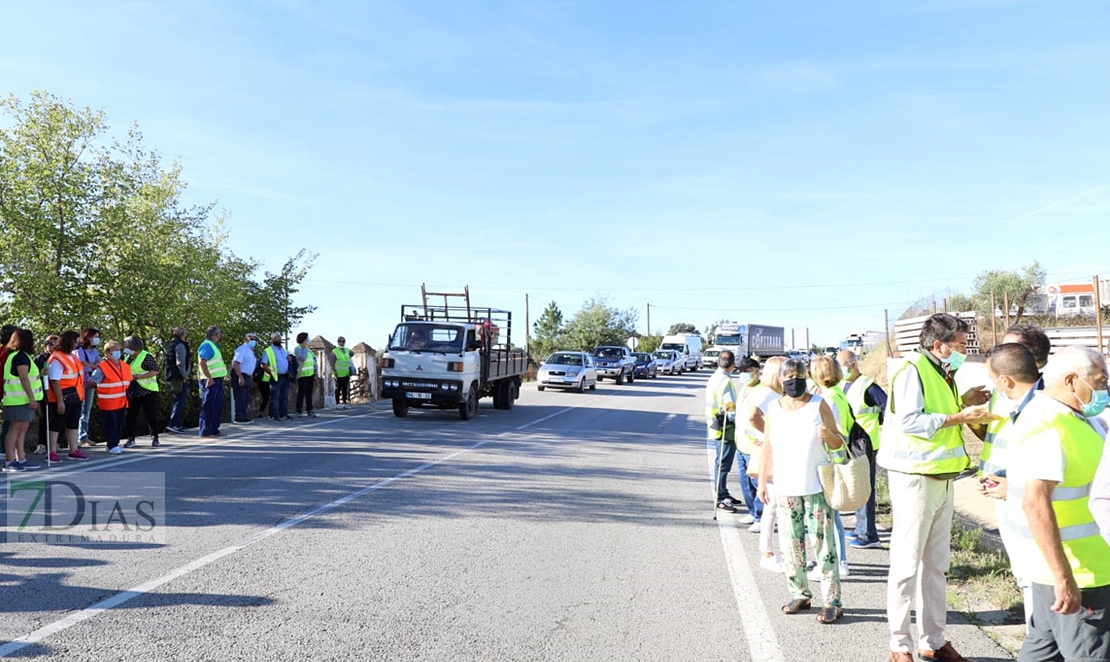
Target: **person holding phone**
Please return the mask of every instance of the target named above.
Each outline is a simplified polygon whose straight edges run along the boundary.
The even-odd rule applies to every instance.
[[[983,496],[996,499],[996,519],[1003,543],[1012,561],[1015,557],[1009,552],[1015,543],[1016,531],[1006,514],[1007,466],[1014,441],[1014,427],[1024,409],[1036,393],[1040,377],[1036,361],[1031,351],[1022,344],[1007,343],[995,346],[987,354],[987,374],[995,388],[990,404],[990,410],[1000,418],[990,423],[984,437],[984,446],[978,473],[979,491]],[[1024,597],[1026,624],[1032,612],[1031,584],[1024,577],[1020,568],[1015,565],[1012,570]]]

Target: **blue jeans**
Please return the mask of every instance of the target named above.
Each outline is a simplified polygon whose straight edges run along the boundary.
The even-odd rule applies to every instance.
[[[183,379],[171,379],[170,382],[173,395],[171,410],[167,427],[174,428],[181,428],[187,399],[187,389]]]
[[[206,378],[201,377],[199,381],[201,408],[199,426],[199,436],[208,436],[217,434],[222,419],[224,400],[223,378],[215,378],[213,386],[208,387]]]
[[[232,375],[233,384],[234,410],[234,418],[236,422],[241,422],[250,420],[249,410],[251,383],[251,377],[244,375],[243,385],[239,385],[237,376]]]
[[[121,432],[125,422],[128,408],[121,408],[116,410],[101,411],[102,421],[104,425],[107,444],[108,449],[114,448],[118,446],[121,438]]]
[[[716,446],[716,452],[714,468],[718,502],[731,496],[728,491],[727,484],[727,477],[730,470],[735,461],[736,454],[736,447],[733,443],[714,438],[717,431],[709,430],[708,437]]]
[[[78,441],[83,442],[89,440],[89,420],[96,392],[95,386],[91,385],[86,385],[85,392],[85,397],[82,406],[81,417],[79,423]]]
[[[839,512],[833,512],[833,520],[836,536],[836,543],[840,562],[847,562],[846,539],[844,526]]]
[[[869,472],[871,491],[871,495],[867,503],[856,512],[856,521],[855,534],[856,538],[872,542],[879,540],[876,524],[876,496],[875,492],[876,474],[876,451],[868,444],[866,448],[866,456],[870,464]]]
[[[758,480],[748,476],[747,472],[751,457],[748,453],[737,452],[736,457],[738,472],[738,479],[740,483],[743,499],[749,513],[758,521],[762,518],[764,504],[757,497]]]
[[[288,375],[278,375],[278,381],[270,383],[270,387],[271,395],[269,405],[269,412],[271,417],[276,418],[281,418],[288,415],[290,384]]]

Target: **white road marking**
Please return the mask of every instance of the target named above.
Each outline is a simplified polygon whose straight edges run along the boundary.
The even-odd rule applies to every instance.
[[[216,551],[177,568],[162,576],[121,592],[0,646],[0,657],[6,657],[129,601],[158,589],[172,581],[276,535],[286,530],[368,494],[420,473],[484,446],[494,440],[523,430],[569,412],[586,404],[585,402],[561,410],[488,438],[436,460],[427,462],[339,498],[249,537],[235,544]],[[327,423],[323,421],[314,425]]]
[[[724,554],[733,588],[741,623],[753,662],[785,662],[782,652],[766,608],[761,601],[752,601],[751,596],[759,596],[758,588],[751,570],[752,566],[744,552],[739,531],[739,522],[733,517],[726,516],[716,518],[724,550]],[[716,444],[707,439],[706,447],[709,465],[712,473],[716,457]]]

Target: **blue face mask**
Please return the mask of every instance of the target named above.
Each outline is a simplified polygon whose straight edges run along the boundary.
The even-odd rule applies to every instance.
[[[95,347],[99,345],[100,343],[100,339],[99,337],[95,337],[91,339],[91,345]]]
[[[952,372],[953,371],[958,370],[964,363],[966,359],[966,355],[949,347],[952,353],[950,357],[943,359],[941,359],[942,363],[946,364]]]
[[[1085,380],[1079,379],[1092,390],[1091,400],[1087,404],[1080,403],[1082,412],[1085,417],[1089,418],[1097,416],[1105,410],[1110,402],[1110,391],[1104,390],[1095,390]]]
[[[126,355],[130,356],[134,353],[133,350],[129,349],[124,349],[123,351]]]
[[[111,358],[118,360],[121,358],[121,351],[117,350],[115,350],[110,353]]]
[[[257,342],[256,340],[249,340],[248,343],[249,347],[253,348],[256,346]]]

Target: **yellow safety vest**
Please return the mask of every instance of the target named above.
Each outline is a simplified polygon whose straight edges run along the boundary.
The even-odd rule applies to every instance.
[[[1027,438],[1046,433],[1058,435],[1066,458],[1063,481],[1055,486],[1052,496],[1052,506],[1059,530],[1063,549],[1078,587],[1082,589],[1110,585],[1110,546],[1102,536],[1089,507],[1091,485],[1103,453],[1104,441],[1086,420],[1075,414],[1060,412],[1030,430]],[[1016,535],[1014,549],[1009,550],[1014,566],[1033,583],[1054,585],[1054,576],[1026,523],[1013,523]],[[1007,502],[1011,509],[1021,509],[1025,486],[1007,482]]]
[[[332,350],[335,357],[334,369],[336,377],[346,377],[350,376],[350,369],[352,364],[351,359],[351,349],[344,347],[336,347]]]
[[[299,377],[311,377],[315,375],[316,358],[314,352],[306,347],[305,346],[306,356],[299,370]]]
[[[731,377],[728,373],[720,371],[723,376],[724,388],[714,389],[708,389],[706,406],[707,420],[714,418],[720,413],[724,404],[724,395],[726,391],[732,394],[734,404],[737,401],[735,387]],[[725,429],[729,424],[727,419],[721,430],[715,431],[714,439],[721,439]]]
[[[877,464],[885,468],[902,473],[925,475],[955,475],[967,468],[970,462],[964,445],[960,426],[950,426],[940,429],[930,438],[907,434],[900,429],[896,414],[896,406],[893,389],[888,398],[887,411],[881,433],[881,442],[877,457]],[[961,410],[961,402],[954,385],[945,380],[924,354],[915,351],[907,358],[907,363],[900,368],[891,380],[892,385],[911,364],[916,368],[923,390],[925,403],[924,412],[928,414],[955,414]]]
[[[844,437],[847,441],[851,429],[855,423],[855,419],[853,415],[847,399],[840,386],[839,385],[829,388],[822,387],[822,395],[836,406],[835,407],[838,417],[838,430]]]
[[[845,394],[856,423],[860,426],[869,437],[873,451],[879,448],[881,428],[879,407],[866,404],[865,395],[874,382],[871,378],[861,374],[857,380],[851,383],[850,388]]]
[[[1006,469],[1000,464],[991,461],[992,452],[995,444],[1001,434],[1008,430],[1012,425],[1012,421],[1009,410],[1001,413],[1002,403],[1009,402],[1007,398],[1000,398],[997,391],[993,391],[989,405],[990,411],[1001,416],[999,420],[992,421],[988,424],[981,455],[978,476],[980,480],[986,476],[1001,473]]]
[[[268,369],[263,372],[262,381],[265,382],[277,381],[279,377],[276,366],[276,355],[272,344],[265,349],[263,354],[267,359],[267,363]]]
[[[214,356],[207,360],[207,364],[210,376],[214,379],[227,377],[227,368],[222,358],[222,355],[217,345],[207,339],[198,347],[198,361],[199,359],[199,350],[206,345],[210,345],[214,352]]]
[[[2,405],[9,406],[28,405],[32,399],[28,396],[18,375],[12,375],[12,366],[14,358],[20,353],[27,354],[21,351],[17,351],[9,354],[3,370],[3,388]],[[38,366],[31,359],[27,376],[31,384],[34,401],[42,400],[43,392],[43,387]]]
[[[145,349],[136,354],[125,358],[125,361],[132,370],[132,373],[145,372],[142,367],[145,357],[149,354]],[[140,386],[149,391],[155,392],[159,392],[159,387],[156,374],[152,376],[135,380]],[[211,371],[211,362],[208,363]],[[138,366],[136,370],[135,366]]]

